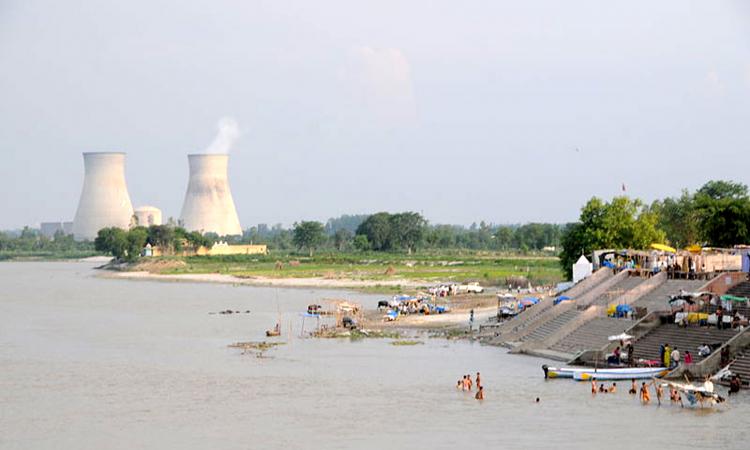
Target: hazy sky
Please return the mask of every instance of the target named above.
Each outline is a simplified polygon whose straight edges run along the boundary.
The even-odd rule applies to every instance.
[[[13,228],[42,221],[72,220],[84,178],[81,151],[127,151],[126,177],[134,206],[151,204],[162,208],[166,217],[179,215],[188,179],[187,153],[204,151],[214,138],[220,118],[237,121],[239,134],[230,155],[230,181],[243,228],[262,222],[288,224],[301,219],[321,220],[344,213],[414,210],[439,223],[566,221],[576,219],[581,205],[593,195],[610,198],[625,184],[628,194],[649,200],[698,187],[713,177],[750,183],[750,4],[740,1],[401,1],[87,1],[0,0],[0,228]]]

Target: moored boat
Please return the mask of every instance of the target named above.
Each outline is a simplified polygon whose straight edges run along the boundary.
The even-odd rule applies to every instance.
[[[545,378],[572,378],[581,381],[594,379],[601,380],[636,379],[659,377],[668,373],[668,369],[662,367],[616,368],[606,368],[566,367],[559,368],[543,365],[542,368],[545,374]]]
[[[589,369],[573,373],[573,379],[579,381],[602,380],[600,381],[611,380],[644,379],[651,379],[657,377],[662,377],[668,373],[669,369],[662,367],[646,367],[642,368],[603,369]]]

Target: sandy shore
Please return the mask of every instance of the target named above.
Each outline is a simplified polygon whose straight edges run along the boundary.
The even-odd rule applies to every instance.
[[[347,289],[353,289],[383,287],[395,287],[399,286],[406,289],[417,289],[429,283],[412,280],[395,279],[389,280],[363,280],[316,278],[291,278],[239,277],[223,274],[155,274],[144,271],[102,271],[98,276],[105,278],[178,282],[194,282],[236,284],[255,286],[265,286],[299,288],[317,288],[326,289],[330,288]]]
[[[167,282],[191,282],[233,284],[253,286],[269,286],[291,288],[336,289],[358,289],[380,287],[397,287],[415,290],[429,283],[410,280],[366,280],[311,278],[275,278],[257,277],[247,278],[224,274],[156,274],[145,271],[118,271],[102,270],[97,276],[105,278],[137,280],[149,280]],[[491,294],[477,295],[470,294],[444,299],[450,308],[450,313],[427,315],[416,314],[399,316],[398,320],[390,322],[383,320],[384,312],[373,310],[366,311],[363,326],[370,329],[401,329],[440,330],[457,329],[466,327],[468,330],[470,310],[475,309],[475,330],[481,323],[485,323],[490,316],[496,314],[497,309],[495,296]]]
[[[369,314],[364,326],[367,328],[382,329],[390,328],[397,329],[411,329],[438,330],[455,329],[465,327],[468,331],[470,312],[470,308],[458,308],[444,314],[423,315],[419,314],[401,316],[395,321],[387,322],[382,319],[383,313],[373,314]],[[486,323],[489,317],[497,313],[497,306],[482,306],[473,308],[475,313],[474,326],[475,332],[481,323]]]

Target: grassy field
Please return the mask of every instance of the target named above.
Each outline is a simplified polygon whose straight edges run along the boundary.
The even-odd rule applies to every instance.
[[[217,257],[203,256],[154,259],[135,266],[133,270],[146,270],[163,274],[214,273],[228,274],[243,277],[292,278],[318,278],[364,280],[396,280],[423,281],[427,284],[451,281],[459,282],[476,281],[488,286],[506,286],[509,277],[524,276],[534,285],[551,284],[561,281],[563,276],[557,258],[550,256],[521,256],[487,252],[452,251],[423,253],[413,255],[385,253],[336,253],[320,254],[313,257],[276,253],[264,256],[242,255]]]
[[[0,251],[0,261],[19,260],[37,260],[44,261],[63,260],[87,258],[89,257],[102,255],[100,252],[83,250],[57,251]]]

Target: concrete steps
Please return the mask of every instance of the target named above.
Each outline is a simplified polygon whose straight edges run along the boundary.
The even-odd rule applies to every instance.
[[[526,342],[534,341],[537,342],[542,341],[554,333],[570,321],[579,316],[582,313],[576,309],[570,309],[551,319],[544,323],[538,327],[532,332],[527,335],[522,337],[519,341]]]
[[[607,317],[596,317],[567,335],[551,347],[551,350],[570,353],[574,354],[581,351],[587,350],[600,349],[608,343],[608,336],[620,334],[626,329],[633,325],[634,321],[626,319],[619,319]]]
[[[738,356],[732,364],[730,364],[729,368],[732,373],[739,374],[744,383],[750,382],[750,352],[746,351]]]
[[[646,280],[646,279],[638,277],[628,277],[617,283],[610,288],[591,302],[590,305],[606,306],[615,302],[617,298],[634,288]]]
[[[658,360],[660,356],[659,346],[668,342],[671,348],[678,348],[683,358],[686,350],[691,352],[695,364],[703,359],[698,354],[697,347],[703,343],[712,344],[724,343],[740,332],[736,329],[726,329],[720,330],[713,327],[706,327],[690,326],[686,328],[681,328],[674,324],[663,324],[648,333],[634,343],[634,355],[636,359]]]
[[[662,311],[666,311],[670,310],[668,302],[669,296],[679,294],[680,290],[691,292],[695,291],[705,284],[704,280],[667,280],[663,284],[647,294],[633,303],[633,307],[645,307],[647,312]]]

